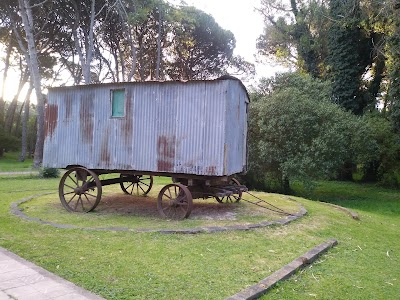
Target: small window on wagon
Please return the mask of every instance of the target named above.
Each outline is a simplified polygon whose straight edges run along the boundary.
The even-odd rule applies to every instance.
[[[125,89],[114,89],[116,90],[111,90],[111,95],[112,113],[112,117],[124,117],[125,113],[124,111],[125,109]]]

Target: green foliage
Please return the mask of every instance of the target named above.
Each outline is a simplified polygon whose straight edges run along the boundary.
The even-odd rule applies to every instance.
[[[298,74],[284,74],[279,76],[271,86],[272,92],[253,102],[250,107],[250,114],[251,118],[249,129],[250,173],[247,178],[258,178],[258,185],[265,181],[265,177],[273,177],[284,192],[288,192],[288,181],[295,179],[306,181],[324,178],[332,178],[347,160],[354,163],[369,160],[375,155],[376,144],[370,138],[369,129],[362,123],[361,119],[341,109],[336,105],[330,102],[328,96],[329,88],[326,83],[313,79],[309,76]]]
[[[400,19],[398,15],[396,16],[392,16],[393,18],[388,35],[389,35],[387,43],[387,54],[388,58],[387,61],[388,77],[389,81],[388,92],[388,97],[387,101],[391,109],[391,120],[393,125],[393,129],[400,135],[400,84],[399,80],[400,76]]]
[[[4,131],[4,130],[0,125],[0,153],[3,153],[4,149],[6,151],[14,151],[18,149],[20,145],[20,140],[16,137]]]
[[[328,24],[326,17],[328,14],[326,5],[320,1],[289,1],[279,1],[261,1],[262,5],[261,11],[265,20],[265,24],[264,33],[258,38],[257,45],[257,49],[262,56],[283,62],[286,64],[294,64],[299,70],[307,73],[315,77],[323,77],[325,73],[326,48]]]
[[[375,140],[378,146],[376,159],[368,162],[364,166],[364,180],[371,181],[378,181],[384,185],[392,187],[400,187],[399,175],[400,173],[400,135],[392,131],[390,120],[384,118],[378,114],[370,114],[363,118],[370,129],[370,133],[373,140]]]
[[[361,14],[359,0],[329,0],[331,24],[328,34],[328,57],[329,67],[333,90],[333,101],[346,109],[356,114],[362,114],[364,109],[367,105],[361,91],[361,78],[365,71],[365,69],[369,63],[370,53],[369,39],[364,36],[364,31],[360,28]]]
[[[183,79],[187,80],[196,79],[205,79],[220,76],[226,74],[227,68],[232,60],[233,56],[233,50],[236,44],[235,38],[231,31],[226,30],[220,27],[213,17],[196,8],[183,6],[175,12],[173,28],[173,34],[172,47],[169,58],[170,59],[167,72],[170,78],[175,79]]]
[[[60,173],[59,169],[55,168],[42,168],[41,170],[40,168],[39,176],[42,178],[58,178],[60,174]]]

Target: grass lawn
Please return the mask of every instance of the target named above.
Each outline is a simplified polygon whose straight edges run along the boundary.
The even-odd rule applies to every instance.
[[[258,229],[245,232],[235,231],[210,234],[182,235],[105,231],[90,231],[78,229],[61,229],[22,220],[9,213],[11,202],[48,191],[57,192],[59,179],[43,179],[20,176],[0,177],[0,245],[56,274],[108,299],[223,299],[260,280],[315,246],[331,238],[336,238],[340,243],[314,264],[269,292],[263,299],[398,299],[400,292],[400,197],[398,191],[379,188],[374,186],[332,182],[322,183],[309,198],[333,202],[357,211],[360,215],[361,221],[355,221],[341,211],[316,201],[295,197],[309,211],[309,215],[289,225]],[[60,210],[47,218],[62,218],[63,222],[79,222],[82,227],[98,222],[99,228],[113,216],[99,217],[96,213],[78,216]],[[27,214],[44,213],[33,208],[51,200],[47,196],[27,203],[25,209]],[[154,218],[156,225],[170,229],[170,222]],[[156,179],[156,189],[165,183],[165,179]],[[195,224],[195,220],[183,221],[183,226]],[[132,216],[132,224],[139,222],[136,216]],[[130,220],[125,218],[122,222],[126,224]]]
[[[31,171],[32,169],[33,163],[33,159],[32,158],[28,158],[23,162],[19,162],[18,159],[20,153],[14,152],[6,152],[8,153],[4,153],[4,156],[0,158],[0,172],[16,172]]]

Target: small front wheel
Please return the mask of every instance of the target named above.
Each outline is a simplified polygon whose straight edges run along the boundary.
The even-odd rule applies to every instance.
[[[234,203],[239,202],[242,198],[242,191],[238,188],[235,193],[232,194],[232,195],[220,197],[215,196],[215,199],[220,203]],[[237,179],[233,178],[232,178],[229,183],[231,185],[236,186],[240,186],[240,183]]]
[[[131,175],[121,174],[120,177],[122,179],[127,179],[119,183],[122,190],[125,194],[139,196],[144,196],[148,194],[152,187],[153,183],[153,177],[150,175]]]
[[[170,219],[183,219],[188,217],[192,211],[193,201],[191,193],[187,187],[181,184],[173,183],[163,187],[160,192],[158,196],[157,208],[161,216]]]

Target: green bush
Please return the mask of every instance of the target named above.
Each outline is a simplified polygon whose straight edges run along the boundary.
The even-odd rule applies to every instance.
[[[399,178],[400,170],[400,136],[393,131],[392,123],[382,115],[377,113],[364,116],[364,122],[367,123],[370,129],[372,137],[377,142],[377,157],[364,165],[364,181],[377,181],[385,186],[392,187],[400,187],[400,182]]]
[[[60,173],[59,169],[53,168],[42,168],[39,173],[39,176],[42,178],[58,178],[60,174]]]
[[[390,172],[383,174],[382,178],[381,178],[379,183],[384,186],[392,188],[400,188],[400,167],[398,170],[394,170]]]
[[[301,180],[309,186],[312,180],[334,178],[342,167],[350,162],[354,164],[368,162],[377,155],[377,146],[370,136],[368,127],[361,119],[342,109],[337,105],[330,102],[327,83],[316,80],[306,75],[298,74],[284,74],[279,77],[280,86],[271,85],[273,89],[262,96],[258,95],[250,106],[249,141],[249,163],[250,171],[246,178],[251,185],[263,186],[265,190],[271,190],[276,191],[277,185],[282,193],[290,192],[289,181],[294,180]],[[282,80],[285,75],[289,80]]]
[[[3,153],[4,149],[6,151],[15,151],[19,149],[20,147],[20,140],[16,137],[4,131],[4,130],[0,125],[0,153]]]

